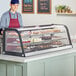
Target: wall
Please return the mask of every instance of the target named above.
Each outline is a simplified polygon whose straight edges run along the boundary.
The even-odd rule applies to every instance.
[[[9,9],[9,4],[10,0],[0,0],[0,18],[1,16],[5,11]]]
[[[39,25],[40,24],[41,25],[41,24],[52,24],[52,23],[56,23],[56,24],[59,23],[59,24],[64,24],[67,25],[70,31],[70,32],[72,35],[76,35],[75,31],[76,32],[76,15],[75,16],[57,16],[55,12],[55,6],[59,4],[69,5],[73,10],[76,11],[76,0],[52,0],[52,14],[37,14],[36,8],[37,9],[37,0],[34,0],[35,1],[35,14],[22,14],[22,17],[23,17],[23,23],[25,27],[25,25],[28,25],[29,26],[29,25]],[[5,2],[7,4],[1,3],[1,0],[0,0],[0,6],[1,6],[1,4],[2,4],[2,9],[5,8],[7,9],[7,7],[10,7],[8,6],[8,0],[5,0],[6,2]],[[22,11],[22,5],[21,4],[23,4],[21,3],[21,0],[20,0],[20,6],[19,6],[19,10],[18,10],[20,12]],[[3,11],[1,12],[2,13]],[[9,1],[10,1],[10,0]],[[3,5],[4,4],[4,5]],[[7,6],[7,7],[6,6]]]

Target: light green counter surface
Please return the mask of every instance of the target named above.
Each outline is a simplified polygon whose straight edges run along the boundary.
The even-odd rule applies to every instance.
[[[74,47],[75,48],[65,50],[59,51],[56,52],[43,54],[29,57],[20,57],[12,56],[4,55],[0,55],[0,76],[76,76],[76,48]]]

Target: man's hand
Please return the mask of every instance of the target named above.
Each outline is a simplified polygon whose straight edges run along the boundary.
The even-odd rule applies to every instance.
[[[3,29],[1,32],[2,36],[3,34]]]

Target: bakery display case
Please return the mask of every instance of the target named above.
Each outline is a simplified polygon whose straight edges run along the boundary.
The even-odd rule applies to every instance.
[[[64,49],[72,48],[72,45],[70,37],[68,28],[64,25],[60,24],[51,24],[47,25],[43,25],[31,26],[27,26],[23,28],[7,28],[4,30],[3,37],[3,54],[13,55],[18,56],[24,56],[22,57],[28,56],[40,54],[50,52],[60,51]]]

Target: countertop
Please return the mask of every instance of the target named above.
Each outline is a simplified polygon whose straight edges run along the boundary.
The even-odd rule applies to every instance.
[[[19,62],[24,63],[34,61],[36,60],[48,58],[57,56],[62,55],[74,53],[76,52],[76,45],[75,47],[76,43],[73,47],[73,48],[65,50],[62,50],[54,52],[42,54],[34,56],[26,57],[20,57],[16,56],[4,55],[0,54],[0,60],[11,61],[15,62]],[[50,50],[50,49],[49,48],[49,50]]]

